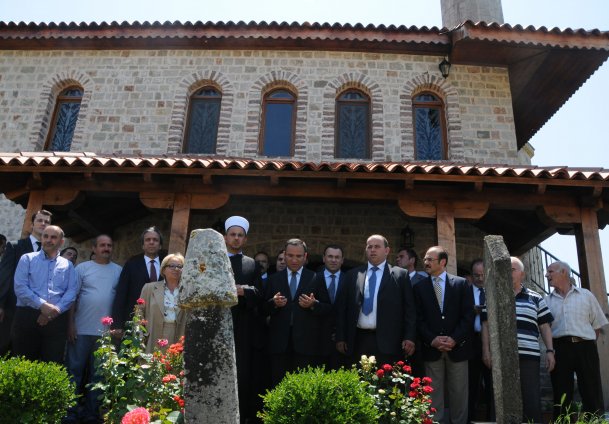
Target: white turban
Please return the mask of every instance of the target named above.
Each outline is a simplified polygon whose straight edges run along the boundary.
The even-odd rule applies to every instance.
[[[244,230],[247,235],[249,228],[249,222],[244,218],[240,216],[233,216],[228,218],[225,222],[225,231],[228,231],[229,228],[234,226],[238,226],[244,229]]]

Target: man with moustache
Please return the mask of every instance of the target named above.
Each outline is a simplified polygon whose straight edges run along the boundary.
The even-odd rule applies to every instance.
[[[468,417],[468,361],[472,354],[472,337],[474,316],[473,301],[470,289],[465,279],[446,273],[448,254],[442,246],[435,246],[428,249],[424,258],[425,268],[430,277],[414,286],[417,310],[417,329],[422,342],[423,357],[427,374],[434,383],[431,406],[437,411],[434,417],[440,423],[466,424]],[[448,393],[450,408],[450,417],[445,413],[444,402],[445,389]]]
[[[263,378],[259,373],[263,356],[264,342],[264,318],[258,313],[258,309],[261,305],[262,297],[260,290],[260,279],[261,270],[253,258],[243,255],[242,250],[247,241],[247,234],[249,230],[249,222],[241,216],[231,216],[225,222],[225,242],[237,289],[238,304],[231,308],[233,320],[238,386],[240,418],[242,423],[256,420],[256,412],[262,406],[257,395],[262,389],[260,383]]]
[[[351,270],[345,280],[345,286],[340,296],[337,327],[336,344],[338,351],[357,360],[362,355],[375,355],[380,364],[393,363],[413,354],[415,350],[416,324],[416,315],[413,294],[407,271],[401,268],[391,266],[386,262],[390,251],[388,241],[384,236],[376,234],[369,237],[366,242],[367,265]]]
[[[21,257],[15,271],[14,288],[17,301],[11,336],[13,352],[16,356],[24,356],[28,359],[62,363],[67,336],[68,312],[76,297],[78,285],[74,268],[71,262],[58,254],[64,242],[64,234],[61,228],[54,226],[47,226],[42,233],[42,251],[27,253]]]
[[[287,372],[310,365],[319,365],[321,350],[319,336],[322,323],[321,317],[326,313],[329,303],[323,283],[316,279],[314,272],[304,268],[307,257],[307,247],[303,240],[297,239],[291,239],[286,242],[285,250],[286,270],[272,274],[265,289],[265,312],[270,315],[268,348],[271,356],[271,381],[273,386],[277,385]]]
[[[16,299],[14,291],[14,275],[19,260],[23,254],[34,252],[41,250],[41,240],[44,229],[51,223],[52,213],[46,210],[38,210],[32,217],[31,224],[32,228],[29,236],[12,243],[7,243],[4,254],[0,262],[0,357],[4,355],[10,350],[11,330],[16,304]]]
[[[140,296],[142,288],[146,283],[158,281],[160,277],[160,265],[165,255],[159,254],[163,243],[163,239],[159,229],[153,226],[143,231],[140,238],[143,252],[130,258],[124,265],[120,276],[112,308],[113,326],[113,336],[118,339],[122,338],[125,322],[131,319],[136,301]]]
[[[97,398],[100,394],[98,390],[94,391],[85,386],[90,383],[95,383],[99,381],[94,364],[94,353],[98,346],[98,342],[105,328],[101,322],[102,317],[110,316],[116,289],[122,268],[111,260],[113,242],[110,236],[103,234],[96,237],[91,244],[95,259],[81,263],[76,268],[76,272],[79,289],[76,301],[69,313],[68,340],[66,358],[66,367],[76,387],[77,395],[84,396],[84,400],[81,417],[78,416],[78,406],[71,407],[61,424],[82,423],[98,423],[100,419],[99,413],[100,403]],[[85,393],[81,392],[84,387]]]

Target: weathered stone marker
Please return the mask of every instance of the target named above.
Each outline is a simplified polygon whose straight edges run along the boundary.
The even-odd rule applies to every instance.
[[[239,412],[233,329],[230,307],[237,303],[237,295],[233,275],[222,235],[212,229],[192,230],[186,253],[181,283],[183,287],[180,293],[179,306],[190,311],[186,327],[184,354],[185,370],[184,398],[186,403],[185,412],[185,423],[235,424],[239,422]]]
[[[515,302],[511,278],[511,264],[510,255],[501,236],[492,235],[484,237],[484,263],[486,272],[485,283],[486,301],[492,363],[492,370],[494,397],[496,412],[496,421],[500,424],[511,424],[522,423],[522,407],[521,390],[519,374],[519,364],[516,329]]]

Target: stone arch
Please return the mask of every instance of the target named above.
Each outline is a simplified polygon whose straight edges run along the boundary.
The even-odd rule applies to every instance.
[[[182,153],[186,123],[190,98],[195,91],[205,86],[212,86],[218,90],[222,96],[216,146],[216,155],[226,155],[228,150],[232,115],[234,100],[234,88],[228,79],[221,72],[210,70],[205,70],[193,73],[183,78],[179,84],[175,94],[170,121],[171,122],[168,133],[168,141],[167,152],[171,154]]]
[[[34,151],[42,150],[44,147],[58,95],[65,89],[71,86],[78,86],[83,89],[83,93],[76,125],[73,136],[70,150],[75,151],[80,151],[84,150],[83,141],[84,129],[93,90],[94,84],[90,76],[83,72],[75,70],[67,70],[54,75],[43,84],[35,111],[34,125],[30,137],[30,141]]]
[[[251,87],[248,94],[248,101],[246,118],[247,122],[246,126],[245,143],[243,153],[244,157],[254,157],[259,156],[259,142],[260,128],[262,113],[262,101],[265,94],[274,89],[283,87],[293,92],[297,96],[296,103],[296,122],[294,146],[294,159],[305,160],[307,148],[306,139],[306,116],[308,101],[308,88],[305,82],[297,75],[291,72],[284,70],[276,70],[268,73],[259,78]]]
[[[404,161],[410,161],[414,160],[414,136],[413,117],[412,98],[423,91],[428,91],[436,94],[442,99],[445,105],[445,109],[447,130],[447,159],[453,161],[464,161],[464,145],[462,131],[462,126],[459,107],[459,96],[457,91],[445,78],[427,73],[415,77],[405,83],[404,88],[400,97],[400,105],[401,159]]]
[[[322,148],[321,152],[322,160],[335,160],[335,131],[336,125],[335,121],[336,101],[337,96],[342,92],[348,89],[352,88],[360,90],[368,95],[371,101],[371,159],[374,161],[385,161],[386,159],[384,142],[383,137],[383,103],[381,87],[367,75],[359,72],[349,72],[341,75],[327,84],[324,90],[323,97],[322,132]]]

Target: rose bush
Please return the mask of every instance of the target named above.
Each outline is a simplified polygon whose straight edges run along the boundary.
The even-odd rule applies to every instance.
[[[125,333],[118,349],[113,343],[109,326],[113,323],[111,317],[102,317],[102,322],[107,328],[100,341],[100,345],[95,354],[101,381],[94,386],[102,391],[102,408],[106,411],[105,420],[110,423],[140,423],[144,416],[141,410],[145,409],[149,415],[149,422],[160,424],[183,422],[183,339],[167,348],[165,352],[156,349],[152,354],[145,353],[145,338],[147,332],[142,315],[143,298],[138,300],[133,319],[125,324]],[[159,340],[157,344],[161,346],[167,346],[167,340]]]

